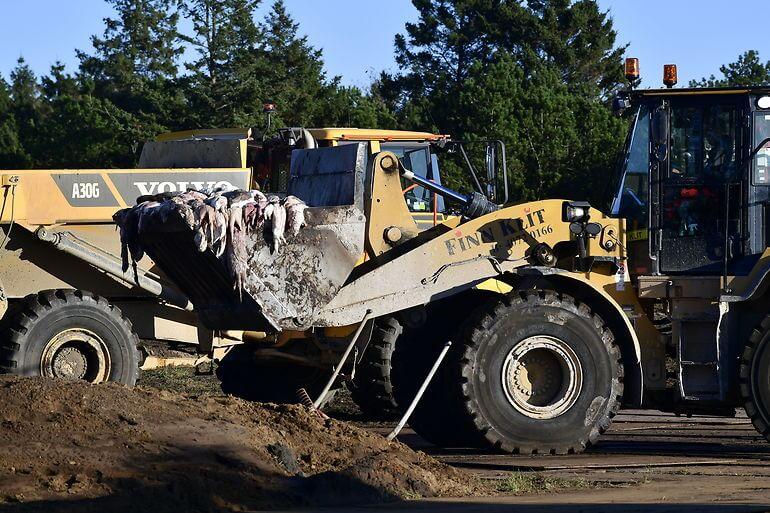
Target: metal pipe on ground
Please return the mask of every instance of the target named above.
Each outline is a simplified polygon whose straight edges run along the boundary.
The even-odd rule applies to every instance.
[[[439,367],[443,361],[452,344],[452,341],[447,341],[422,384],[417,393],[404,414],[395,428],[386,438],[388,441],[392,441],[398,435],[405,425],[416,407],[433,378]]]
[[[367,322],[372,317],[372,311],[367,309],[366,313],[341,358],[332,375],[319,396],[313,404],[314,408],[318,409],[328,394],[333,384],[336,380],[340,372],[362,332]]]
[[[159,279],[151,278],[150,273],[138,268],[133,279],[123,272],[121,261],[109,253],[79,238],[67,231],[57,232],[51,232],[41,226],[35,232],[40,240],[50,243],[56,248],[68,254],[80,259],[114,277],[128,284],[136,286],[162,299],[170,304],[189,311],[193,311],[193,306],[187,297],[177,290],[163,283]]]

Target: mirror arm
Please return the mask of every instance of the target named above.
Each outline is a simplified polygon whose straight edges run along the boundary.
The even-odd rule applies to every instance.
[[[766,138],[757,145],[752,151],[748,157],[748,161],[750,162],[764,146],[770,143],[770,137]]]
[[[459,142],[459,147],[462,154],[468,167],[472,177],[474,181],[478,191],[480,194],[484,194],[484,191],[478,179],[475,169],[472,164],[466,152],[463,144]]]
[[[748,172],[751,163],[761,149],[766,145],[770,143],[770,137],[767,137],[758,144],[751,152],[740,164],[737,169],[742,173],[744,170]]]

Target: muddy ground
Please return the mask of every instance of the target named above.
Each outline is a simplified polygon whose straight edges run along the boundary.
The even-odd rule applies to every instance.
[[[299,407],[253,405],[222,396],[214,376],[196,376],[190,368],[170,368],[144,373],[138,390],[132,392],[120,387],[92,387],[0,379],[0,402],[14,405],[0,412],[0,511],[237,511],[269,509],[356,513],[410,511],[473,513],[547,513],[552,511],[626,513],[638,512],[715,513],[770,512],[770,444],[758,437],[743,414],[733,419],[699,417],[685,418],[653,412],[623,412],[597,446],[581,456],[506,456],[464,449],[443,450],[429,445],[407,427],[399,438],[406,445],[386,443],[381,435],[390,431],[393,423],[366,422],[346,393],[338,394],[326,413],[349,422],[325,421]]]
[[[84,383],[0,376],[0,509],[11,511],[132,511],[234,511],[379,502],[424,497],[472,496],[491,492],[468,472],[453,468],[397,442],[389,443],[382,436],[337,420],[325,420],[302,407],[252,404],[219,394],[214,378],[193,379],[192,393],[182,394],[150,387],[177,388],[191,376],[189,369],[145,374],[141,387],[132,390],[113,384],[90,386]]]

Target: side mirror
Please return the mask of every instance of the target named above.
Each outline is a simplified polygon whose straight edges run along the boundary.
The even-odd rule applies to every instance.
[[[509,197],[509,193],[507,171],[507,166],[506,145],[500,140],[486,141],[485,148],[486,188],[485,195],[492,201],[500,205],[507,204]],[[502,191],[499,189],[502,185]]]
[[[497,198],[497,179],[498,177],[496,149],[493,142],[488,142],[486,145],[485,158],[485,164],[487,177],[486,182],[486,189],[485,194],[490,201],[496,202]]]
[[[614,99],[612,105],[613,114],[619,117],[623,115],[625,111],[631,107],[631,102],[629,98],[627,93],[619,93]]]

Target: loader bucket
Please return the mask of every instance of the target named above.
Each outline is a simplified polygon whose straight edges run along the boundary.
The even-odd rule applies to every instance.
[[[242,292],[236,290],[225,261],[219,258],[209,249],[200,253],[194,245],[194,232],[179,218],[173,216],[165,223],[152,224],[140,237],[142,246],[157,265],[189,298],[204,325],[210,329],[277,331],[285,329],[302,329],[311,325],[315,314],[331,301],[346,281],[364,250],[365,217],[363,207],[363,195],[366,159],[366,148],[363,143],[337,147],[293,151],[288,192],[302,199],[310,206],[305,212],[307,225],[295,236],[287,232],[285,244],[272,252],[269,235],[261,230],[247,234],[246,244],[248,259],[247,272]]]

